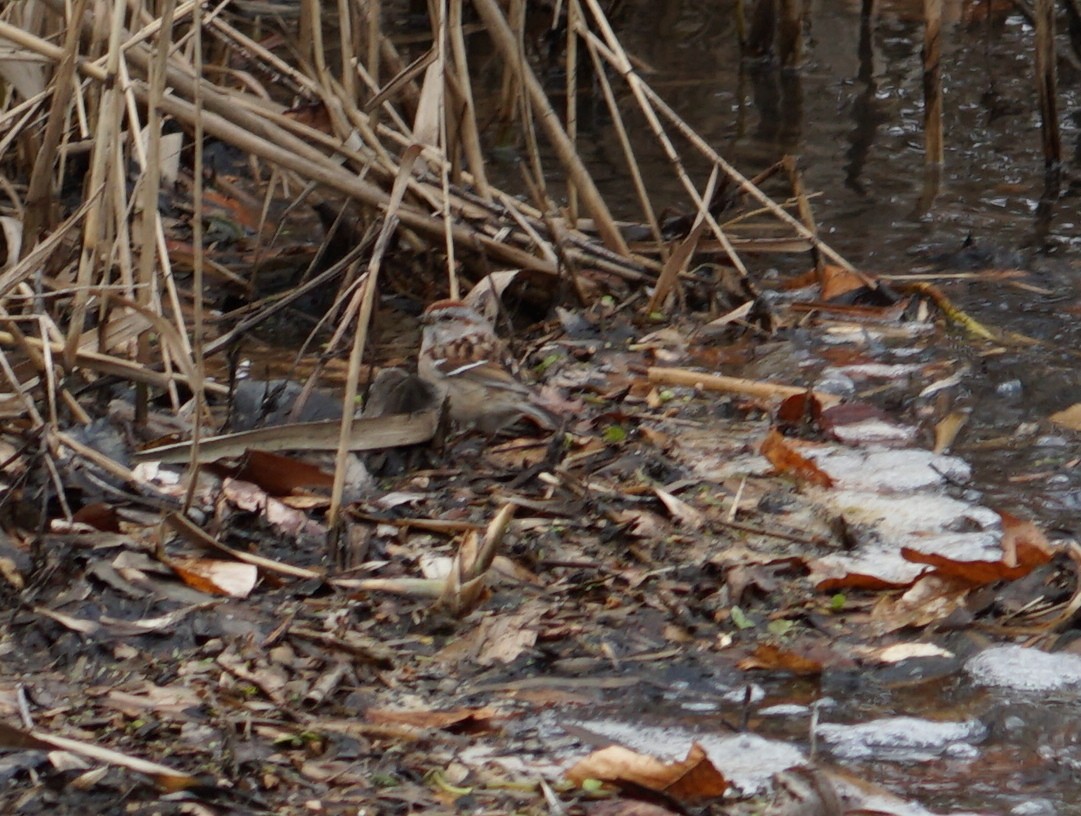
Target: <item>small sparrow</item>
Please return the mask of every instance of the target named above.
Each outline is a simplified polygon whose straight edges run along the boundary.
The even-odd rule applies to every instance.
[[[433,386],[448,401],[451,420],[493,434],[525,415],[544,429],[552,430],[559,424],[555,415],[539,403],[534,392],[512,374],[505,350],[490,324],[476,311],[461,301],[446,299],[431,304],[422,315],[423,337],[418,363],[418,375]]]

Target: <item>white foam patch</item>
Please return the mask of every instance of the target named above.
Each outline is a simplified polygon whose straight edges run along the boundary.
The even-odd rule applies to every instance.
[[[904,364],[865,363],[843,366],[835,369],[827,368],[826,372],[835,370],[853,379],[898,379],[922,372],[923,366],[911,363]]]
[[[885,582],[902,585],[916,581],[920,574],[928,569],[927,565],[920,564],[904,559],[896,545],[886,545],[864,544],[851,554],[833,553],[814,560],[814,572],[820,578],[841,578],[851,575],[871,575]]]

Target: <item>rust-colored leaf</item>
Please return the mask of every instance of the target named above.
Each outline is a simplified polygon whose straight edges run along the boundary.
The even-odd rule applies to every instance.
[[[814,462],[796,451],[776,429],[771,429],[762,443],[760,450],[779,473],[791,475],[800,480],[817,486],[829,487],[834,484],[830,476],[816,466]]]
[[[110,532],[117,533],[121,532],[116,508],[99,502],[86,505],[79,509],[72,517],[73,522],[86,524],[102,532]]]
[[[752,654],[738,663],[738,668],[745,671],[759,669],[777,671],[784,671],[803,676],[810,676],[822,674],[823,666],[821,661],[809,658],[790,650],[783,649],[773,644],[760,644]]]
[[[967,561],[958,560],[936,553],[924,552],[903,546],[901,553],[906,560],[916,563],[927,564],[935,568],[936,573],[965,583],[971,587],[981,586],[1001,580],[1016,580],[1031,571],[1031,567],[1010,566],[1001,561],[996,562],[971,560]]]
[[[198,558],[170,558],[168,564],[185,584],[201,591],[210,594],[241,598],[247,597],[254,587],[258,577],[258,570],[254,565],[220,559]]]
[[[293,458],[270,452],[255,450],[249,450],[234,473],[228,474],[235,478],[254,483],[261,487],[268,493],[275,496],[287,496],[297,488],[308,487],[330,487],[333,483],[333,475],[325,472],[320,468]]]
[[[997,511],[1002,519],[1003,533],[1001,543],[1002,557],[999,561],[976,560],[959,560],[937,553],[902,548],[902,556],[907,560],[934,566],[936,574],[962,581],[973,588],[1004,580],[1016,580],[1028,574],[1035,568],[1048,562],[1052,556],[1051,546],[1042,532],[1035,524],[1003,511]]]
[[[285,118],[290,119],[327,134],[333,134],[334,130],[329,111],[322,102],[316,102],[296,106],[281,113]]]
[[[861,277],[854,272],[837,265],[825,264],[819,273],[820,297],[823,301],[832,301],[849,294],[866,288],[866,277]]]
[[[895,425],[895,419],[878,407],[866,402],[857,402],[844,403],[827,408],[821,411],[819,423],[823,431],[830,433],[841,427],[876,420]]]
[[[820,401],[811,391],[806,391],[785,398],[778,407],[776,414],[776,419],[780,427],[788,429],[801,429],[808,426],[815,427],[823,409]]]
[[[909,586],[911,582],[899,582],[889,581],[877,576],[865,573],[849,572],[842,575],[829,574],[826,570],[819,570],[820,564],[816,562],[811,562],[811,575],[812,581],[817,575],[824,575],[815,584],[816,591],[825,592],[835,592],[848,589],[859,589],[877,591],[896,589]]]

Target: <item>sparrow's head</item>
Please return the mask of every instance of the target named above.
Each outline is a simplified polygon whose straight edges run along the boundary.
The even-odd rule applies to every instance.
[[[475,310],[460,300],[446,299],[434,302],[426,308],[421,318],[425,339],[440,342],[445,342],[456,339],[462,336],[479,332],[488,334],[492,332],[490,324]]]

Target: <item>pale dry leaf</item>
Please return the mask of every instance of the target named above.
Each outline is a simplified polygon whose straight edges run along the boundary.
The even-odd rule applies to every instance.
[[[682,526],[691,530],[698,530],[703,526],[704,520],[702,514],[694,507],[661,488],[654,488],[655,493],[675,520],[679,522]]]

